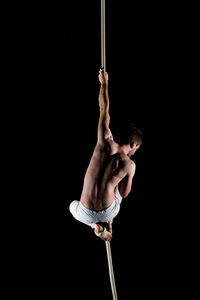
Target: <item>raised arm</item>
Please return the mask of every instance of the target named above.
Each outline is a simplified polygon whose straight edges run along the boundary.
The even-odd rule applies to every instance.
[[[109,109],[110,101],[109,103],[108,86],[108,74],[104,70],[100,69],[99,74],[100,87],[99,96],[99,105],[100,111],[98,127],[98,143],[101,144],[105,144],[105,141],[113,140],[112,134],[109,127],[110,121]]]

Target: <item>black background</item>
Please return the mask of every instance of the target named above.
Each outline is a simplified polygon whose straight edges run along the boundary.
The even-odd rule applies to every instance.
[[[78,1],[64,5],[37,7],[31,28],[22,37],[25,43],[23,53],[27,61],[24,67],[23,97],[26,98],[20,137],[26,144],[22,151],[25,161],[23,168],[23,181],[17,186],[21,194],[23,217],[21,223],[21,240],[17,237],[18,250],[15,254],[18,266],[13,276],[18,277],[20,282],[15,288],[28,297],[37,295],[59,299],[91,299],[112,299],[107,263],[105,243],[96,237],[89,227],[75,220],[69,212],[68,207],[72,200],[80,198],[84,175],[96,142],[98,115],[98,94],[99,90],[98,71],[101,66],[100,27],[100,1]],[[183,80],[187,63],[184,59],[187,51],[186,42],[188,20],[184,8],[167,3],[154,5],[150,4],[114,1],[106,1],[106,63],[109,76],[109,84],[111,127],[113,131],[126,119],[132,122],[143,131],[144,139],[143,144],[135,156],[136,168],[132,192],[122,203],[121,209],[113,224],[113,238],[111,245],[116,284],[119,299],[142,299],[149,296],[159,299],[188,292],[188,286],[185,282],[184,243],[182,239],[184,228],[182,221],[185,202],[178,196],[180,182],[177,181],[182,158],[179,148],[182,136],[181,125],[185,117],[188,103],[182,100],[188,93],[188,87]]]

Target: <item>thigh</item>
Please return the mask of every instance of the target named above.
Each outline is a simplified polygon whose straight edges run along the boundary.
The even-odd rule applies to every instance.
[[[98,182],[100,178],[102,170],[104,166],[106,159],[106,153],[107,152],[103,151],[102,147],[97,144],[95,148],[91,159],[84,178],[83,188],[81,196],[81,201],[84,205],[90,209],[94,209],[93,208],[91,204],[93,202],[94,204],[97,200],[98,192]]]

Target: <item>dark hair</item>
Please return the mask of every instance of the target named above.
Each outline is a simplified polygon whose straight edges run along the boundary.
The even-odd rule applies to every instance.
[[[142,139],[143,135],[141,131],[137,127],[132,124],[124,124],[117,130],[115,139],[118,144],[121,145],[127,145],[132,143],[135,142],[140,145],[142,144]]]

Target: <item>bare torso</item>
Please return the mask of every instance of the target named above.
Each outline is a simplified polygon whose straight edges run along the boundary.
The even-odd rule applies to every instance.
[[[135,166],[134,162],[125,154],[123,152],[119,152],[118,144],[115,143],[112,151],[112,155],[110,155],[106,147],[103,147],[98,144],[96,145],[86,173],[85,175],[83,188],[81,196],[81,201],[84,206],[92,210],[101,210],[106,208],[110,206],[114,199],[114,195],[115,187],[119,184],[119,192],[121,185],[123,190],[123,184],[125,184],[125,179],[130,169],[131,171]]]

